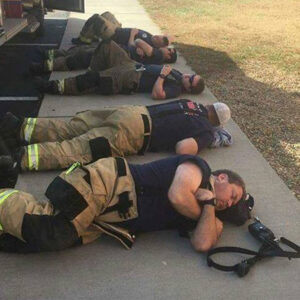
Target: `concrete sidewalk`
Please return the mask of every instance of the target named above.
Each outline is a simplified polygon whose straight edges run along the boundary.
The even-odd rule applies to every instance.
[[[205,256],[194,252],[187,239],[180,238],[176,232],[164,232],[145,234],[137,237],[137,241],[132,250],[125,251],[120,244],[108,237],[104,237],[92,244],[55,253],[46,253],[31,255],[16,255],[0,253],[0,299],[66,299],[148,299],[262,299],[267,300],[286,299],[299,299],[300,260],[270,259],[257,264],[244,279],[240,279],[234,274],[222,272],[207,267]],[[212,169],[229,168],[238,172],[246,181],[248,190],[256,199],[254,214],[259,216],[262,221],[273,230],[276,236],[284,236],[300,244],[300,204],[279,177],[232,120],[227,127],[234,137],[233,147],[205,151],[200,154],[210,163]],[[144,29],[152,33],[160,32],[137,0],[86,0],[86,14],[71,13],[62,46],[68,48],[72,37],[77,36],[85,20],[95,12],[111,11],[122,23],[123,27],[135,27]],[[114,106],[128,104],[154,104],[149,95],[117,96],[107,97],[95,95],[80,97],[59,97],[46,95],[39,116],[62,117],[72,116],[75,112],[107,106]],[[49,182],[59,172],[45,172],[37,174],[21,174],[17,187],[45,200],[44,192]],[[239,246],[257,250],[260,245],[247,233],[247,225],[240,227],[226,226],[219,245]],[[183,95],[182,98],[187,97],[202,103],[213,103],[217,99],[206,89],[200,96]],[[170,155],[166,154],[148,154],[142,157],[133,157],[129,160],[141,163]],[[174,67],[188,72],[192,71],[181,56]],[[63,78],[67,73],[52,73],[52,79]],[[223,258],[224,262],[233,263],[232,256]],[[241,256],[236,255],[237,262],[241,261]]]

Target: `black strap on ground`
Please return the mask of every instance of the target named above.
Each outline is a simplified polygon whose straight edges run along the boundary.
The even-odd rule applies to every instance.
[[[268,257],[286,257],[290,259],[295,258],[300,258],[300,247],[294,243],[283,237],[279,238],[281,243],[287,245],[297,252],[284,251],[278,244],[276,246],[272,245],[263,244],[259,251],[255,251],[243,248],[237,247],[220,247],[212,249],[207,253],[207,263],[209,267],[213,267],[216,269],[227,272],[235,272],[239,277],[243,277],[248,274],[251,267],[258,261]],[[253,257],[243,260],[239,263],[229,266],[220,264],[215,262],[210,256],[214,255],[218,253],[240,253],[249,255],[253,255]]]

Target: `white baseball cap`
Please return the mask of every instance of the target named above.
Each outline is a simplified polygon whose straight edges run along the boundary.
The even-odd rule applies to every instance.
[[[220,102],[217,102],[213,104],[215,110],[219,120],[220,125],[223,125],[228,122],[228,121],[231,117],[231,112],[229,107],[224,103]]]

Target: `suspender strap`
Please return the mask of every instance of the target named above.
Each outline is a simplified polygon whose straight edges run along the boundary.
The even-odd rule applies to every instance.
[[[129,200],[129,195],[126,191],[118,195],[119,199],[118,203],[105,209],[105,210],[102,215],[109,213],[113,211],[118,211],[120,217],[125,219],[129,214],[129,208],[133,205],[133,201]],[[125,162],[123,158],[119,157],[115,158],[117,164],[117,168],[118,176],[120,177],[125,176],[127,175]]]
[[[144,139],[143,144],[141,149],[139,150],[138,155],[143,155],[146,151],[149,145],[150,139],[150,122],[148,116],[144,114],[141,114],[144,125]]]
[[[117,168],[118,174],[119,177],[126,176],[127,172],[126,174],[126,166],[123,158],[119,157],[116,157],[115,159],[117,164]]]

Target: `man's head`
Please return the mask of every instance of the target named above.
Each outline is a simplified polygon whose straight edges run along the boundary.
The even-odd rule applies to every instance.
[[[220,102],[217,102],[211,105],[206,105],[206,108],[208,112],[208,118],[210,122],[213,126],[222,126],[228,122],[231,117],[231,112],[228,106],[224,103]]]
[[[200,94],[204,89],[205,88],[204,81],[199,74],[183,74],[182,77],[182,84],[185,91],[192,94]]]
[[[236,173],[232,171],[226,169],[223,169],[212,172],[215,179],[214,186],[217,203],[216,210],[223,210],[231,207],[235,205],[242,199],[246,198],[246,193],[245,184],[242,178]]]
[[[175,63],[177,59],[177,52],[175,48],[168,47],[164,47],[159,49],[161,52],[163,56],[163,61],[166,63]]]
[[[169,44],[169,38],[167,36],[163,35],[153,35],[151,39],[154,47],[156,48],[167,47]]]

